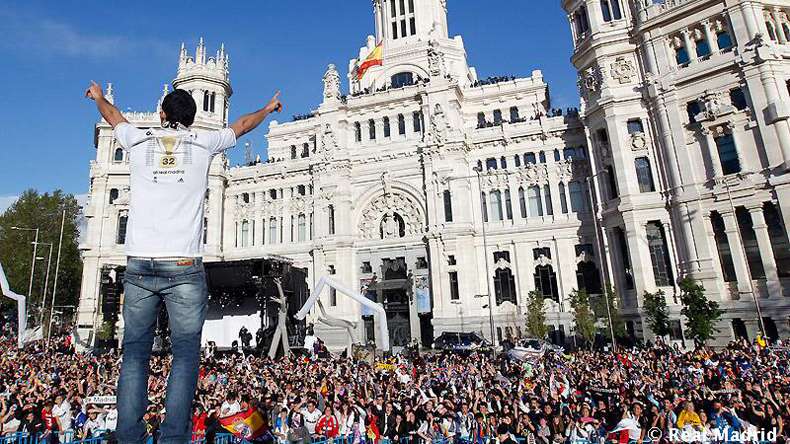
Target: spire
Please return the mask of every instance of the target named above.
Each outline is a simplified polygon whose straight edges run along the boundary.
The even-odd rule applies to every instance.
[[[203,37],[201,37],[199,41],[199,43],[197,47],[196,52],[195,62],[199,64],[205,64],[205,46]]]
[[[105,95],[106,100],[111,103],[114,103],[113,86],[111,82],[107,84]]]
[[[165,97],[169,92],[169,86],[166,82],[164,85],[163,83],[163,89],[162,94],[158,102],[157,109],[161,111],[161,106]]]

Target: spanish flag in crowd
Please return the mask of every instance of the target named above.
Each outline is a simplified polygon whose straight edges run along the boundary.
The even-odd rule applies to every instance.
[[[220,425],[238,438],[250,441],[257,439],[267,432],[268,425],[265,419],[257,409],[251,408],[246,411],[235,415],[219,419]]]
[[[371,67],[376,66],[381,66],[383,63],[383,53],[382,42],[377,45],[360,65],[357,70],[357,79],[360,80],[363,76],[366,71]]]

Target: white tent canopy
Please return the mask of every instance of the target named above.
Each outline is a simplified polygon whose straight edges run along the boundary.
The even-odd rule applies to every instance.
[[[18,342],[18,347],[22,349],[24,342],[24,334],[26,327],[26,297],[15,293],[11,290],[6,276],[1,263],[0,265],[0,293],[5,296],[17,301],[18,310],[18,332],[17,336]]]

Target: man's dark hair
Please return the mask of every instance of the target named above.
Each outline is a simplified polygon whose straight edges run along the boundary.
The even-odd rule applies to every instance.
[[[188,127],[193,124],[197,110],[196,102],[187,90],[176,89],[165,96],[162,102],[162,109],[166,116],[166,125],[173,128],[178,124]]]

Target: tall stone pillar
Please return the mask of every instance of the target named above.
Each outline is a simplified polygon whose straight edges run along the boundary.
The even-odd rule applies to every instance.
[[[748,208],[752,219],[752,227],[755,233],[765,274],[769,297],[776,298],[782,296],[782,287],[779,281],[776,262],[774,256],[769,234],[762,207]]]
[[[726,213],[722,213],[722,217],[725,225],[725,233],[727,237],[731,255],[737,278],[738,292],[741,294],[749,294],[752,290],[751,282],[749,282],[749,272],[747,263],[740,240],[739,228],[735,214],[731,211]]]

